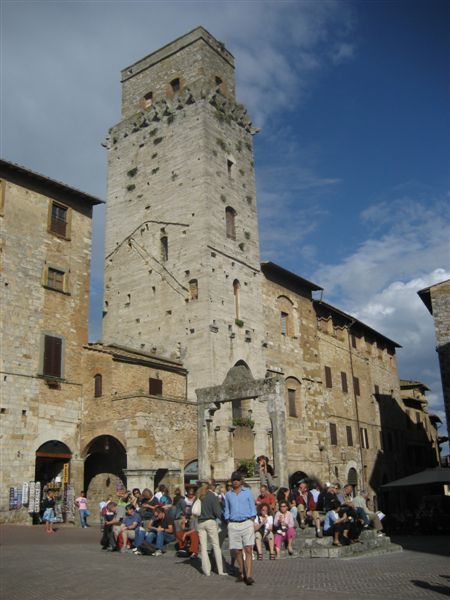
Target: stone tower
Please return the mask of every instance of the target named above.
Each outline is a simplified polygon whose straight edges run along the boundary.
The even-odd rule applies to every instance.
[[[246,362],[254,378],[265,377],[265,364],[263,356],[264,333],[251,123],[244,107],[235,101],[234,57],[201,26],[122,71],[122,121],[109,131],[108,192],[106,224],[104,341],[182,359],[188,371],[188,398],[195,400],[195,389],[222,384],[229,370],[239,361]]]

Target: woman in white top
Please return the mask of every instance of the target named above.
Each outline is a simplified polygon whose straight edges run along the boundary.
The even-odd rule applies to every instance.
[[[270,559],[274,560],[275,557],[274,550],[273,519],[270,513],[270,506],[266,503],[261,503],[257,508],[257,515],[254,522],[255,534],[255,542],[257,550],[257,560],[263,560],[263,542],[268,543],[270,555]]]

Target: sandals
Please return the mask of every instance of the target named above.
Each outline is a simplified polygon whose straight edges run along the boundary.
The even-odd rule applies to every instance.
[[[332,546],[333,544],[333,546],[342,547],[342,544],[339,542],[333,542]]]
[[[275,554],[270,554],[270,560],[275,560]]]
[[[257,555],[257,560],[263,560],[263,555],[259,553]]]

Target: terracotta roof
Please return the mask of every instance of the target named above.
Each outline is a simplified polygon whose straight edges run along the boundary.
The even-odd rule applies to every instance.
[[[104,201],[80,190],[67,185],[62,182],[50,178],[18,164],[0,158],[0,176],[19,185],[26,185],[27,182],[31,184],[36,191],[43,193],[63,195],[67,195],[80,201],[86,202],[92,205],[97,205],[105,202]]]
[[[187,370],[183,368],[182,362],[169,359],[153,353],[148,353],[115,344],[106,345],[100,342],[90,343],[84,348],[95,351],[111,355],[114,359],[126,362],[131,362],[152,365],[158,365],[162,368],[179,371],[187,373]]]
[[[376,337],[383,339],[391,345],[397,348],[403,347],[397,343],[361,321],[345,312],[321,300],[313,300],[314,305],[319,306],[331,312],[333,312],[349,322],[350,325],[355,324],[359,325],[363,329],[371,333]]]

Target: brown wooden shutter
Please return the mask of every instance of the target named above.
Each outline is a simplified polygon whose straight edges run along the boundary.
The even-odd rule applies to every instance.
[[[346,426],[347,440],[347,445],[349,446],[353,446],[353,440],[352,431],[352,427],[350,426]]]
[[[161,396],[162,394],[162,388],[163,384],[162,380],[154,378],[149,378],[149,394],[152,395]]]
[[[348,391],[347,376],[345,372],[341,372],[341,378],[342,390],[344,393],[348,393]]]
[[[53,377],[61,377],[61,369],[62,347],[62,339],[55,337],[45,335],[44,352],[43,374]]]
[[[332,379],[331,368],[327,366],[325,366],[325,375],[326,387],[328,388],[332,388]]]
[[[354,391],[356,396],[360,396],[360,389],[359,378],[355,377],[353,377]]]
[[[331,445],[337,445],[337,429],[336,424],[332,423],[330,423],[330,437]]]

